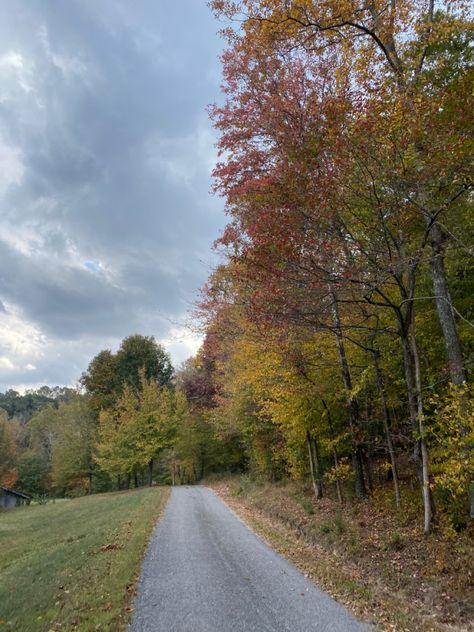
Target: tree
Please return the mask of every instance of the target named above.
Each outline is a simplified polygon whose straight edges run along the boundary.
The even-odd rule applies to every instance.
[[[56,424],[56,435],[52,450],[52,479],[53,485],[56,489],[78,487],[86,489],[90,495],[93,490],[94,458],[97,429],[97,423],[91,412],[88,400],[83,396],[78,394],[69,402],[61,402],[57,411]]]
[[[126,384],[138,392],[143,384],[140,375],[140,371],[144,369],[144,376],[146,380],[153,380],[161,386],[168,386],[171,382],[173,375],[173,368],[169,356],[161,345],[156,342],[153,336],[132,335],[123,340],[116,355],[117,363],[117,375],[121,385]]]
[[[18,473],[16,468],[17,462],[17,445],[18,423],[9,419],[6,413],[2,411],[0,415],[0,485],[4,485],[10,487],[14,487],[17,480]]]
[[[109,350],[103,350],[96,355],[90,363],[87,370],[81,377],[81,383],[86,389],[90,396],[90,406],[95,415],[98,416],[101,409],[109,408],[115,401],[121,385],[118,373],[118,366],[117,357]]]
[[[100,414],[99,437],[96,461],[110,475],[131,477],[144,467],[148,468],[148,481],[151,486],[153,479],[153,465],[155,459],[161,451],[171,446],[174,440],[176,425],[186,412],[182,397],[169,387],[159,385],[155,380],[146,378],[144,368],[139,372],[140,386],[137,391],[126,385],[113,408],[102,410]]]
[[[254,309],[281,308],[291,295],[295,297],[285,312],[300,317],[311,312],[311,289],[325,278],[332,287],[333,304],[355,300],[346,293],[351,284],[361,290],[357,300],[393,310],[402,344],[412,426],[419,440],[415,443],[425,501],[425,530],[429,531],[431,518],[420,365],[415,326],[416,281],[427,245],[431,246],[430,267],[436,305],[445,344],[451,380],[458,385],[466,376],[445,266],[446,245],[452,232],[447,227],[471,187],[469,157],[472,151],[472,117],[459,105],[461,95],[470,95],[468,61],[472,53],[466,36],[471,28],[466,2],[444,3],[436,13],[433,2],[349,3],[336,0],[293,2],[274,0],[214,1],[216,13],[244,19],[241,32],[230,30],[231,51],[224,57],[228,102],[214,111],[226,160],[216,168],[220,190],[226,194],[234,220],[221,241],[243,258],[257,288]],[[317,236],[329,246],[335,266],[323,261],[311,241]],[[341,367],[348,394],[351,380],[341,354]],[[386,290],[389,276],[400,293],[399,298]],[[312,108],[307,96],[312,82],[316,92]],[[357,418],[357,404],[350,402],[351,417]],[[338,209],[334,218],[324,210]],[[344,341],[338,336],[338,347],[343,350]],[[334,110],[337,101],[346,105]]]
[[[157,343],[153,337],[133,335],[123,340],[116,354],[114,354],[109,350],[104,350],[98,353],[90,363],[87,370],[81,377],[81,383],[86,389],[90,396],[90,406],[97,418],[101,410],[110,408],[114,405],[126,386],[138,392],[141,387],[140,371],[144,369],[145,379],[152,379],[161,385],[170,385],[173,375],[173,368],[169,357],[163,347]]]

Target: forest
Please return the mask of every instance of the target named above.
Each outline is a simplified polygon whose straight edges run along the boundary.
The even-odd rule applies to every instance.
[[[357,10],[358,3],[342,0],[214,0],[210,3],[222,25],[227,47],[222,59],[224,100],[208,109],[218,135],[219,161],[214,170],[215,192],[225,200],[229,223],[215,244],[221,260],[202,290],[194,315],[204,339],[199,353],[175,371],[165,350],[151,337],[134,335],[124,339],[116,354],[106,349],[93,358],[77,389],[42,389],[23,397],[10,390],[0,397],[0,482],[38,496],[76,495],[155,483],[192,484],[213,475],[240,473],[274,483],[288,479],[310,483],[315,502],[326,497],[339,504],[374,502],[379,489],[389,492],[391,510],[397,512],[415,501],[420,533],[428,534],[446,520],[456,531],[466,529],[474,517],[474,395],[471,376],[474,357],[474,225],[472,209],[473,91],[472,14],[466,1],[370,3]]]

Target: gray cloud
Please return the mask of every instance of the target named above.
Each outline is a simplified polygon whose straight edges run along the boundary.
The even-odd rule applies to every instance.
[[[139,332],[167,339],[176,357],[184,356],[192,343],[177,343],[182,334],[176,326],[208,273],[209,247],[223,223],[222,203],[209,195],[211,166],[214,159],[214,137],[205,113],[205,104],[218,98],[220,43],[216,25],[204,0],[78,1],[67,2],[6,0],[0,7],[0,327],[0,389],[15,384],[73,382],[99,348],[116,345],[128,333]]]

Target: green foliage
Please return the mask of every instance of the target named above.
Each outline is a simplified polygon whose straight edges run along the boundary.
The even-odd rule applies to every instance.
[[[431,453],[433,462],[434,482],[434,488],[440,491],[458,511],[465,504],[468,491],[474,478],[474,389],[466,386],[458,387],[451,385],[445,394],[433,396],[434,410],[430,425],[430,441],[432,445]]]
[[[17,425],[14,421],[10,421],[5,412],[0,413],[0,485],[10,486],[13,487],[16,481],[17,474],[15,469],[17,457],[17,448],[16,437],[18,432]]]
[[[299,495],[299,494],[294,496],[294,498],[299,505],[303,508],[308,515],[312,515],[316,512],[314,512],[314,507],[312,501],[308,496],[304,495]]]
[[[140,388],[135,391],[126,385],[114,408],[102,411],[100,415],[99,436],[96,461],[109,475],[128,475],[150,464],[160,452],[168,448],[174,443],[177,424],[183,421],[187,414],[187,407],[184,397],[167,386],[162,386],[154,380],[146,378],[144,369],[140,373]]]
[[[146,380],[152,380],[162,386],[169,386],[173,375],[173,368],[169,356],[165,351],[163,347],[155,341],[154,337],[150,337],[138,335],[132,335],[123,340],[116,355],[117,367],[117,375],[120,385],[126,385],[135,390],[139,390],[142,385],[141,371],[144,371],[144,376]]]
[[[157,344],[154,338],[140,335],[132,335],[123,340],[116,354],[108,350],[101,351],[91,361],[86,372],[81,376],[81,383],[86,389],[90,396],[90,405],[93,412],[98,418],[100,411],[113,407],[126,386],[136,392],[141,389],[142,385],[141,373],[144,372],[145,379],[155,381],[161,386],[170,386],[173,375],[173,368],[169,356],[161,345]]]
[[[118,368],[117,357],[108,350],[105,350],[98,353],[91,361],[86,372],[82,376],[80,381],[90,395],[90,405],[93,412],[98,416],[100,410],[108,408],[114,404],[121,385],[118,375]]]
[[[96,442],[97,426],[95,419],[91,413],[88,401],[84,396],[77,395],[67,403],[60,403],[55,420],[55,431],[56,435],[52,451],[52,481],[54,488],[59,489],[70,488],[74,486],[85,491],[92,491],[90,487],[94,468],[94,455]]]
[[[37,498],[47,495],[50,488],[50,465],[47,459],[43,453],[34,450],[30,448],[23,452],[19,458],[18,463],[18,479],[16,487],[21,491]]]
[[[401,551],[406,545],[405,539],[398,531],[394,531],[391,535],[388,541],[388,548],[397,551]]]
[[[4,409],[7,413],[9,417],[13,417],[23,424],[27,423],[33,416],[43,408],[51,404],[55,405],[60,401],[67,400],[75,390],[67,387],[53,387],[43,386],[38,389],[29,391],[22,395],[11,389],[4,393],[0,393],[0,409]]]

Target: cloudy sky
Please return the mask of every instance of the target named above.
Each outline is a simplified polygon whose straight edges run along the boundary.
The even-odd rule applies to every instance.
[[[210,246],[224,224],[222,201],[210,195],[210,172],[215,159],[214,134],[207,119],[205,105],[219,98],[221,41],[217,33],[219,27],[203,0],[4,0],[0,5],[0,389],[74,383],[95,353],[104,348],[115,349],[122,338],[134,332],[154,336],[165,344],[176,364],[194,352],[197,341],[182,327],[189,309],[214,260]]]

